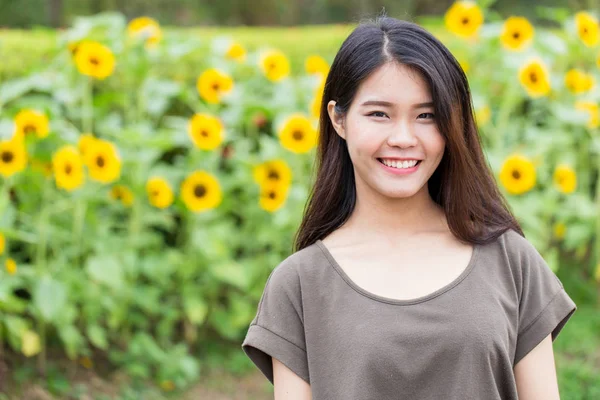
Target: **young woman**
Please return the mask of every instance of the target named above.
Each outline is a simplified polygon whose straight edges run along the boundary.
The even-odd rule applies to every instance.
[[[316,179],[295,243],[295,252],[278,265],[268,278],[255,318],[241,347],[274,386],[275,399],[363,400],[370,399],[559,399],[552,343],[577,308],[560,281],[528,240],[508,208],[482,152],[466,76],[448,49],[426,30],[410,22],[383,17],[359,25],[343,43],[332,64],[323,93]]]

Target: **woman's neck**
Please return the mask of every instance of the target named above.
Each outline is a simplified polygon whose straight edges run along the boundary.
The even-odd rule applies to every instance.
[[[357,194],[357,200],[354,211],[344,226],[344,228],[362,235],[370,235],[374,239],[379,238],[383,239],[409,237],[422,233],[440,233],[449,231],[445,214],[441,206],[432,200],[426,186],[413,196],[404,198],[392,198],[384,196],[378,193],[366,192]]]

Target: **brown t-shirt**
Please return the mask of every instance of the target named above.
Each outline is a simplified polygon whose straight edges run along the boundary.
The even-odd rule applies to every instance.
[[[560,281],[530,242],[511,229],[488,245],[476,245],[468,266],[454,281],[430,294],[411,300],[390,299],[366,291],[350,279],[320,240],[289,256],[274,269],[267,280],[255,317],[242,344],[242,350],[273,384],[272,356],[276,358],[311,385],[312,398],[316,400],[447,399],[518,399],[513,367],[551,332],[553,341],[577,308]]]

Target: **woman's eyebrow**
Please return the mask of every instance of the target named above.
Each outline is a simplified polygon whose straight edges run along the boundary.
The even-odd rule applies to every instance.
[[[360,105],[363,106],[368,106],[370,105],[387,107],[391,107],[395,104],[390,102],[381,100],[367,100]],[[417,103],[412,106],[412,108],[429,108],[434,106],[434,102],[428,101],[430,102]]]

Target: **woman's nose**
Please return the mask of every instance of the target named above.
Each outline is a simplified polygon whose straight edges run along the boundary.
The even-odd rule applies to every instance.
[[[403,147],[409,147],[417,145],[417,138],[413,131],[413,128],[409,124],[405,122],[401,122],[392,127],[389,132],[387,141],[388,145],[392,146]]]

